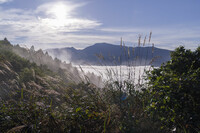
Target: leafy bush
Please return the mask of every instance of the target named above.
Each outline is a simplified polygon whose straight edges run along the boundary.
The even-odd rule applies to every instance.
[[[52,123],[55,122],[53,117],[50,104],[44,104],[45,102],[45,100],[40,100],[40,102],[34,98],[31,99],[27,101],[22,99],[21,100],[20,102],[12,101],[0,101],[1,105],[0,103],[0,131],[3,132],[8,132],[6,131],[13,132],[43,132],[50,131],[50,130],[54,131],[56,130],[52,130]],[[55,129],[55,124],[54,127]]]
[[[171,55],[172,59],[168,62],[160,67],[150,72],[149,77],[149,81],[150,87],[149,91],[151,95],[151,105],[148,107],[154,117],[156,117],[163,122],[163,127],[168,128],[169,132],[172,128],[178,132],[191,132],[191,133],[195,132],[200,131],[200,87],[200,46],[196,51],[186,50],[182,47],[178,47]]]

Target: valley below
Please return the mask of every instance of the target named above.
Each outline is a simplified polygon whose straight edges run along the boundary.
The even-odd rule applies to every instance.
[[[154,68],[151,66],[127,66],[123,65],[117,66],[102,66],[84,65],[75,65],[76,68],[81,72],[83,72],[83,75],[88,73],[92,73],[97,76],[101,77],[101,78],[103,82],[114,81],[118,81],[122,82],[126,80],[132,83],[137,84],[140,82],[141,84],[145,82],[144,78],[147,76],[146,73],[148,71],[150,71]]]

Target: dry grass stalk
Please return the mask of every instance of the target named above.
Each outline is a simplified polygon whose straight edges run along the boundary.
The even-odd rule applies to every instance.
[[[121,36],[121,38],[120,46],[122,49],[122,43],[123,41]]]
[[[143,44],[143,46],[145,46],[146,40],[146,36],[145,36]]]
[[[129,48],[128,46],[128,57],[130,57],[130,53]]]
[[[138,40],[138,47],[140,47],[141,41],[141,35],[139,35]]]
[[[133,54],[134,56],[134,51],[135,49],[134,46],[132,50]]]
[[[152,43],[152,53],[154,53],[154,43]]]
[[[152,35],[152,31],[151,30],[149,37],[149,43],[150,43]]]

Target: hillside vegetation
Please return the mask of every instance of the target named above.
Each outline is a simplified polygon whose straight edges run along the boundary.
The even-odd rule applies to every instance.
[[[45,60],[39,60],[35,50],[24,49],[17,46],[12,46],[7,39],[0,41],[0,131],[12,133],[21,132],[28,132],[36,133],[40,132],[61,133],[113,133],[168,133],[172,132],[183,133],[200,133],[200,101],[199,97],[200,93],[200,47],[193,51],[180,47],[171,53],[171,60],[167,62],[160,67],[148,72],[145,83],[138,85],[133,84],[128,80],[107,82],[104,87],[100,88],[91,83],[85,81],[80,78],[80,82],[76,82],[77,78],[71,79],[66,69],[53,67],[53,65],[45,66]],[[41,53],[39,57],[50,58],[46,55]],[[20,49],[18,54],[15,49]],[[19,52],[21,49],[25,53]],[[27,56],[31,54],[33,56]]]

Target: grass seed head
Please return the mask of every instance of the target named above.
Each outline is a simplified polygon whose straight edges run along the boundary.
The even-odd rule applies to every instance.
[[[149,42],[150,44],[152,33],[152,32],[151,30],[149,37]]]

